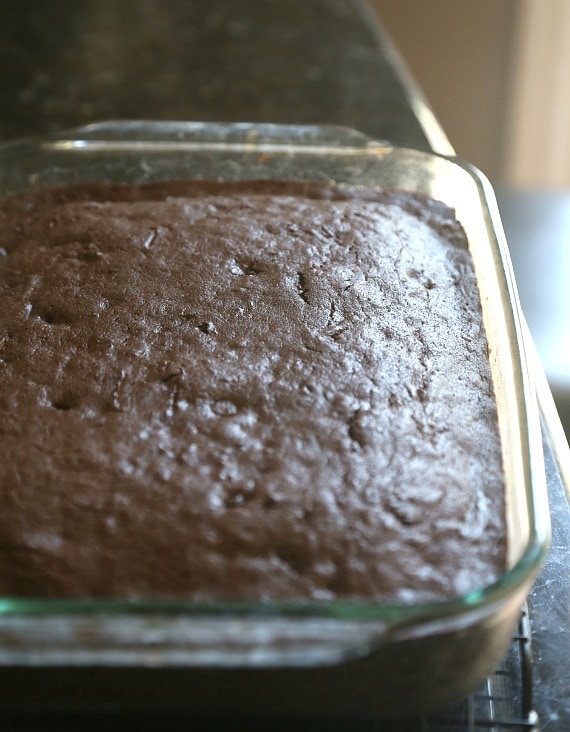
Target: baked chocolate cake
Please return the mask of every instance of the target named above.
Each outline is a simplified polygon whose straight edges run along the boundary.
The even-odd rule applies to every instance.
[[[7,596],[156,598],[416,602],[451,597],[493,581],[505,568],[504,482],[495,403],[475,277],[465,236],[452,211],[436,201],[401,192],[366,192],[300,183],[174,182],[141,186],[103,184],[34,190],[0,201],[0,594]]]

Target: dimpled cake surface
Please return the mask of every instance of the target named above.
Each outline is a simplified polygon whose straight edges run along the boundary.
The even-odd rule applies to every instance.
[[[173,181],[147,185],[100,184],[36,189],[0,200],[0,594],[4,596],[138,598],[423,602],[458,595],[496,580],[505,567],[504,481],[495,401],[477,286],[465,235],[451,210],[440,203],[412,193],[366,191],[299,182]]]

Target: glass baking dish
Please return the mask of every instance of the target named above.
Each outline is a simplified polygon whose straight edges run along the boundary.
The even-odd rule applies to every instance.
[[[177,178],[251,179],[256,178],[307,179],[376,188],[397,188],[422,192],[452,206],[467,233],[479,284],[497,399],[507,486],[509,568],[496,583],[448,601],[417,605],[378,605],[362,603],[206,603],[143,601],[83,601],[0,598],[0,682],[4,689],[1,709],[91,708],[119,704],[122,708],[183,710],[203,714],[289,714],[373,717],[425,712],[466,695],[492,670],[508,646],[525,597],[548,549],[549,521],[538,409],[525,355],[524,332],[514,280],[492,190],[479,171],[457,159],[389,146],[349,129],[335,127],[129,121],[96,124],[41,139],[14,142],[0,147],[0,196],[41,185],[58,185],[101,180],[138,183]]]

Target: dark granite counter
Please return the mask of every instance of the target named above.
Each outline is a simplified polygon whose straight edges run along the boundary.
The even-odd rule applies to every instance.
[[[50,0],[40,3],[33,0],[3,0],[0,9],[0,100],[0,139],[20,137],[106,119],[128,118],[338,124],[353,126],[372,136],[380,136],[406,146],[429,147],[418,120],[412,113],[403,86],[396,82],[393,69],[380,51],[380,40],[367,21],[365,12],[355,12],[355,4],[344,0],[287,0],[214,0],[119,2],[112,0]]]
[[[356,1],[344,0],[123,0],[1,0],[0,11],[0,141],[55,131],[94,121],[125,118],[340,124],[401,146],[448,151],[446,140],[412,87],[398,69],[393,53],[369,11]],[[567,646],[570,625],[566,552],[570,541],[570,516],[558,472],[545,442],[554,535],[552,555],[530,598],[530,615],[534,633],[535,665],[535,705],[549,732],[570,729],[570,711],[563,695],[570,696]],[[44,720],[42,728],[90,729],[108,727],[114,716],[70,720],[61,715]],[[148,728],[141,719],[133,721],[138,729],[186,729],[184,720],[150,721]],[[39,729],[40,721],[25,716],[6,719],[3,729]],[[306,729],[341,729],[315,720]],[[402,729],[438,729],[424,721],[422,727],[405,725]],[[347,724],[342,729],[379,729]],[[121,729],[128,721],[116,720]]]

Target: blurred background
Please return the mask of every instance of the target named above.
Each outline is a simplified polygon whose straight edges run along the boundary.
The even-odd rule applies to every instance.
[[[522,305],[552,388],[568,437],[570,430],[570,2],[566,0],[479,0],[475,3],[452,0],[370,0],[373,7],[458,154],[481,169],[494,184],[516,274]]]

